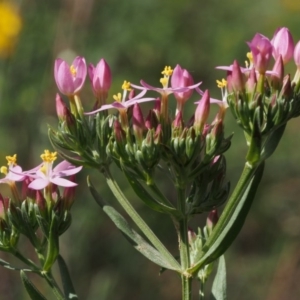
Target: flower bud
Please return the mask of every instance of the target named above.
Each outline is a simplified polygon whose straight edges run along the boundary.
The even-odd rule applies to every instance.
[[[278,28],[275,32],[271,42],[273,46],[273,53],[272,53],[275,60],[277,60],[281,55],[282,59],[284,65],[285,64],[293,57],[294,47],[294,43],[293,38],[288,28],[284,27],[280,28]]]
[[[158,121],[157,116],[153,110],[150,110],[146,118],[145,123],[145,127],[148,129],[156,128],[158,124]]]
[[[272,71],[275,73],[270,76],[271,78],[271,84],[274,89],[277,90],[280,88],[283,79],[284,71],[284,67],[282,57],[280,54],[277,58]]]
[[[245,77],[241,70],[241,69],[237,60],[235,60],[232,67],[231,84],[231,86],[234,92],[243,92],[245,88]]]
[[[107,98],[108,92],[111,86],[112,81],[112,77],[110,68],[106,61],[104,59],[100,59],[100,60],[96,66],[95,68],[93,64],[89,64],[88,72],[94,94],[97,99],[101,99],[102,101],[101,105],[102,103],[103,105],[106,98]]]
[[[143,138],[143,133],[145,128],[145,124],[142,111],[141,110],[140,105],[137,103],[135,103],[133,107],[132,119],[133,127],[133,131],[137,141],[140,143],[142,142]]]
[[[69,210],[70,210],[71,207],[74,201],[75,196],[75,192],[76,186],[72,186],[74,187],[66,187],[63,192],[63,200],[62,200],[64,205],[64,209]],[[73,175],[70,177],[70,181],[75,182],[75,175]]]
[[[192,77],[189,72],[185,69],[183,69],[177,64],[173,71],[171,79],[171,87],[174,88],[188,87],[194,84],[194,81]],[[187,89],[186,91],[182,92],[174,92],[174,95],[177,101],[177,111],[181,111],[185,102],[190,98],[193,92],[193,89]]]
[[[211,232],[217,223],[219,218],[218,213],[216,209],[215,209],[211,211],[208,215],[206,222],[206,226],[209,232]]]
[[[194,127],[196,131],[197,132],[201,132],[206,122],[209,115],[210,107],[210,95],[208,90],[206,90],[203,95],[201,100],[199,101],[195,113]]]
[[[57,115],[60,121],[65,121],[66,117],[65,114],[65,110],[67,107],[66,105],[58,93],[56,95],[56,109]]]
[[[257,79],[255,70],[253,67],[250,72],[249,77],[246,83],[246,91],[249,93],[253,94],[255,91],[257,83]]]
[[[178,111],[172,124],[173,128],[183,128],[183,122],[182,111]]]

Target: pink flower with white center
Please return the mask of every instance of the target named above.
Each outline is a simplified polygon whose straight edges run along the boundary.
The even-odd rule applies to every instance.
[[[110,68],[106,61],[103,59],[101,59],[95,68],[94,65],[90,64],[88,68],[88,72],[89,76],[92,86],[94,94],[97,99],[105,100],[107,98],[108,92],[111,86],[112,82],[112,77]]]
[[[70,176],[79,172],[82,168],[82,166],[78,167],[73,166],[73,165],[66,161],[63,161],[53,168],[53,164],[54,160],[58,157],[56,152],[51,152],[46,149],[41,156],[43,163],[37,167],[29,171],[23,172],[23,174],[33,179],[33,181],[27,187],[35,190],[39,190],[43,189],[52,183],[58,186],[68,187],[72,187],[78,185],[70,180],[68,180],[61,177]]]
[[[273,50],[273,47],[269,39],[261,34],[257,33],[251,41],[247,43],[252,53],[253,59],[253,64],[256,70],[261,74],[265,74],[270,61]]]
[[[62,94],[69,96],[72,96],[78,93],[82,89],[87,73],[87,68],[86,63],[84,58],[77,56],[74,60],[71,66],[70,66],[63,60],[59,58],[55,60],[54,73],[55,80],[58,87]]]
[[[288,28],[284,27],[280,28],[278,28],[275,32],[271,42],[273,46],[273,56],[276,61],[281,54],[283,62],[285,64],[293,57],[294,49],[294,43],[293,38]]]
[[[173,71],[173,73],[171,79],[171,87],[175,89],[178,88],[186,88],[188,87],[189,89],[183,92],[174,92],[174,95],[177,101],[177,111],[181,111],[186,101],[192,96],[193,90],[193,89],[198,87],[201,83],[202,82],[200,82],[195,85],[194,86],[194,81],[192,77],[189,72],[185,69],[182,69],[180,65],[177,64]],[[195,88],[190,88],[190,87],[194,87]]]
[[[0,172],[6,176],[0,180],[0,183],[5,183],[10,185],[14,185],[16,183],[14,182],[22,181],[24,180],[26,176],[24,175],[22,175],[22,168],[16,164],[17,156],[15,153],[13,156],[6,156],[6,159],[8,163],[8,169],[5,165],[0,168]]]

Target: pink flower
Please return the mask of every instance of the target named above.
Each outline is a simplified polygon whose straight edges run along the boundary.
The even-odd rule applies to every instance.
[[[175,75],[174,82],[172,85],[172,87],[168,87],[169,81],[170,76],[173,74],[173,70],[169,67],[165,67],[165,69],[161,73],[165,76],[164,77],[160,79],[160,81],[163,87],[162,88],[154,87],[148,84],[142,80],[140,82],[142,86],[139,86],[131,84],[131,86],[137,89],[141,89],[152,90],[157,92],[161,94],[163,97],[173,93],[181,93],[188,92],[193,89],[197,87],[201,84],[201,82],[194,85],[184,86],[179,86],[183,84],[184,84],[183,71],[179,65],[176,65],[180,68],[177,68]],[[186,72],[185,75],[186,77]]]
[[[63,60],[59,58],[55,60],[54,73],[55,80],[58,87],[62,94],[69,96],[75,95],[77,93],[82,89],[87,73],[86,63],[84,58],[77,56],[74,60],[71,66],[70,66]]]
[[[208,90],[206,90],[203,95],[201,100],[198,102],[197,103],[198,105],[195,112],[194,126],[197,130],[201,131],[203,128],[209,115],[210,107],[210,95]]]
[[[16,154],[12,156],[6,156],[6,157],[8,164],[8,169],[5,165],[0,168],[0,172],[4,174],[6,176],[0,180],[0,183],[10,184],[8,185],[14,184],[14,182],[22,181],[24,180],[26,176],[22,174],[22,169],[20,166],[16,165],[16,160],[17,158]]]
[[[276,61],[281,54],[283,62],[285,64],[293,57],[294,47],[294,43],[293,38],[288,28],[284,27],[280,28],[278,28],[275,32],[271,42],[273,46],[273,56]]]
[[[102,97],[106,99],[107,97],[108,92],[111,86],[112,81],[112,77],[110,68],[106,61],[102,58],[97,65],[95,68],[91,63],[89,66],[88,71],[89,77],[91,81],[94,94],[96,98],[100,98]]]
[[[85,113],[85,115],[92,115],[104,110],[112,109],[113,108],[119,110],[127,110],[127,108],[135,104],[136,103],[141,103],[151,101],[156,99],[154,98],[141,98],[146,94],[147,90],[143,89],[137,96],[135,96],[127,101],[127,92],[132,90],[130,88],[131,83],[124,81],[122,88],[124,90],[123,95],[123,97],[120,92],[119,94],[114,96],[114,98],[116,101],[111,104],[102,105],[100,108],[95,110],[91,112]]]
[[[28,176],[34,180],[27,186],[30,188],[35,190],[39,190],[43,189],[52,183],[58,186],[68,187],[72,187],[77,185],[77,184],[61,177],[70,176],[79,172],[82,168],[82,166],[78,167],[73,166],[73,165],[66,161],[63,161],[53,168],[53,163],[57,156],[57,152],[52,152],[45,150],[41,156],[43,163],[37,167],[31,170],[23,172],[22,174]]]
[[[294,60],[296,65],[299,70],[300,66],[300,41],[298,41],[294,49]]]
[[[197,87],[202,83],[200,82],[195,85],[194,86],[194,81],[192,77],[189,72],[185,69],[182,69],[180,65],[177,64],[173,71],[173,73],[171,79],[171,86],[173,89],[180,88],[188,88],[186,91],[182,92],[174,92],[175,97],[178,102],[183,103],[187,101],[191,96],[193,92],[193,89]]]
[[[267,70],[268,65],[270,61],[273,50],[273,46],[268,38],[258,33],[257,33],[251,41],[247,43],[251,50],[253,57],[253,64],[256,70],[261,74],[265,74]]]

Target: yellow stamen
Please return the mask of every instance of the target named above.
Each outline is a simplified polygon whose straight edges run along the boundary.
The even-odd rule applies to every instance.
[[[75,76],[76,78],[77,72],[76,68],[72,65],[70,67],[70,71],[74,78]]]
[[[50,163],[57,159],[57,152],[51,152],[48,150],[44,150],[44,153],[40,156],[44,162],[46,162]]]
[[[247,59],[248,57],[249,63],[246,59],[245,64],[246,68],[249,68],[253,63],[253,56],[252,52],[248,52],[246,55]]]
[[[6,156],[7,164],[10,166],[15,166],[16,164],[17,159],[17,155],[15,154],[12,156]]]
[[[164,70],[161,72],[164,76],[168,76],[168,77],[172,75],[173,71],[173,69],[169,66],[165,66]]]
[[[221,81],[217,80],[216,81],[218,88],[223,88],[227,86],[227,81],[223,78]]]
[[[116,94],[118,95],[113,95],[113,99],[118,102],[122,102],[122,97],[121,93]]]
[[[131,83],[126,81],[125,80],[122,86],[123,91],[124,90],[131,91]]]
[[[5,175],[7,175],[8,171],[7,167],[6,166],[2,166],[0,169],[0,172]]]
[[[162,79],[161,77],[160,82],[163,86],[163,87],[167,87],[169,79],[166,77],[163,78]]]

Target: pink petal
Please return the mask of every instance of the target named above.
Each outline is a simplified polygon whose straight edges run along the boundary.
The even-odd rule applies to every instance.
[[[34,180],[27,186],[30,188],[36,190],[44,189],[50,182],[48,180],[40,178],[38,178]]]
[[[50,181],[55,184],[59,186],[68,187],[78,186],[77,185],[77,184],[73,182],[59,177],[54,177],[56,178],[51,178]]]

